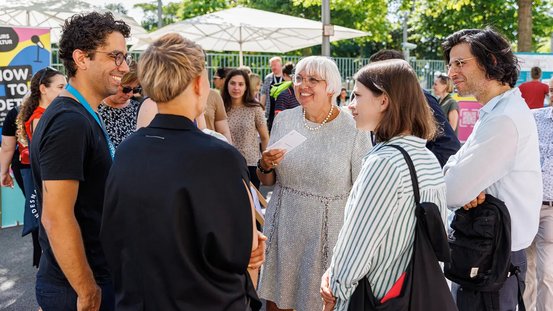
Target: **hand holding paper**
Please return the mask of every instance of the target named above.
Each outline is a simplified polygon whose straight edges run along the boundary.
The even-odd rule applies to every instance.
[[[289,152],[292,150],[303,143],[306,139],[306,137],[302,135],[298,132],[295,130],[291,131],[276,142],[271,145],[267,147],[267,150],[274,149],[283,149],[287,151],[285,152]]]

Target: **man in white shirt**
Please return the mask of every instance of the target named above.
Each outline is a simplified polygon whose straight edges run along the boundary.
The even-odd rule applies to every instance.
[[[522,289],[526,270],[526,260],[525,249],[531,244],[538,229],[540,208],[542,201],[542,183],[536,123],[518,88],[514,88],[519,72],[517,61],[511,50],[510,45],[500,34],[490,28],[482,29],[461,30],[449,36],[442,45],[448,66],[448,74],[455,84],[459,94],[463,96],[473,95],[483,106],[479,112],[479,120],[476,124],[472,133],[458,153],[452,156],[444,167],[448,206],[453,209],[462,207],[466,209],[473,208],[484,201],[485,194],[490,194],[505,202],[511,217],[511,263],[521,269],[520,276]],[[518,302],[518,285],[516,276],[510,276],[500,291],[499,310],[515,310]],[[458,299],[464,299],[463,293],[460,289],[456,294]]]

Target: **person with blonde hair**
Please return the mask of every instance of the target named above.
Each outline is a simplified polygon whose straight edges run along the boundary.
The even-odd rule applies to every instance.
[[[445,116],[447,117],[449,123],[453,129],[456,135],[458,135],[459,111],[459,106],[457,102],[452,98],[451,94],[454,90],[454,85],[452,80],[445,74],[442,74],[437,76],[433,84],[433,90],[435,95],[439,98],[439,103]]]
[[[266,262],[262,269],[259,287],[260,296],[267,300],[267,311],[286,309],[307,310],[320,310],[323,305],[318,293],[320,278],[329,266],[333,248],[343,221],[344,206],[354,181],[359,173],[363,154],[367,152],[371,145],[368,134],[358,131],[350,114],[342,112],[334,103],[341,88],[341,78],[336,64],[329,57],[311,56],[300,60],[297,65],[293,83],[300,106],[280,112],[276,117],[269,146],[293,130],[306,137],[306,141],[288,153],[280,149],[265,150],[257,165],[257,174],[264,185],[275,186],[266,214],[264,233],[268,236]]]
[[[321,295],[325,303],[325,310],[347,311],[351,296],[361,280],[367,278],[376,299],[380,300],[386,296],[392,298],[388,293],[394,284],[403,281],[401,277],[407,269],[412,257],[415,238],[415,195],[408,165],[400,151],[388,146],[395,145],[404,149],[412,160],[417,175],[421,201],[435,203],[438,207],[443,221],[445,222],[447,210],[445,185],[439,162],[435,156],[426,146],[426,141],[436,137],[437,126],[414,71],[406,61],[397,59],[374,62],[360,69],[354,78],[356,82],[353,91],[354,96],[350,106],[358,129],[374,132],[377,143],[363,159],[363,166],[350,194],[345,209],[344,224],[340,231],[329,268],[321,280]],[[401,283],[397,287],[402,288]]]
[[[204,52],[198,44],[173,33],[162,36],[141,55],[138,65],[139,80],[146,93],[157,104],[158,112],[148,126],[138,130],[120,145],[107,181],[102,228],[100,235],[108,263],[114,276],[117,309],[134,310],[257,310],[261,306],[247,269],[259,267],[263,263],[264,244],[256,233],[249,184],[248,171],[242,156],[234,147],[201,131],[193,122],[204,110],[210,90]]]
[[[250,91],[252,92],[252,96],[256,101],[260,102],[263,107],[264,108],[265,108],[264,104],[261,100],[260,89],[261,91],[261,77],[258,75],[253,73],[249,75],[250,81]]]

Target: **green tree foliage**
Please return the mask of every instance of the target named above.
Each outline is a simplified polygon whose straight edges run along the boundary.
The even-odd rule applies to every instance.
[[[409,41],[416,43],[419,47],[414,51],[417,58],[428,59],[438,59],[442,58],[441,44],[448,35],[456,31],[466,28],[482,28],[490,25],[501,32],[512,42],[516,42],[517,34],[517,26],[518,6],[516,0],[426,0],[416,2],[414,10],[410,15],[409,22]],[[533,8],[533,42],[534,50],[544,44],[553,29],[553,18],[551,14],[552,5],[550,1],[535,0]]]
[[[367,31],[370,35],[363,38],[332,43],[331,52],[333,56],[348,57],[367,57],[378,50],[384,47],[390,47],[394,33],[389,30],[393,29],[393,25],[387,17],[389,0],[344,0],[338,1],[334,0],[330,1],[331,17],[331,24]],[[320,21],[321,19],[321,0],[249,0],[244,2],[249,7]],[[316,54],[320,53],[320,45],[300,51],[303,54]]]
[[[336,57],[367,57],[382,48],[401,49],[402,35],[402,15],[408,11],[409,42],[415,43],[418,47],[410,54],[420,59],[442,59],[441,44],[447,35],[464,28],[480,28],[490,25],[504,33],[511,42],[516,42],[518,7],[517,0],[344,0],[331,0],[331,24],[358,29],[371,33],[366,37],[332,43],[331,54]],[[321,20],[321,0],[183,0],[177,3],[169,3],[163,6],[164,25],[239,5],[314,20]],[[553,2],[549,0],[533,0],[532,14],[533,18],[533,51],[546,45],[553,29]],[[157,4],[142,3],[134,6],[140,8],[146,13],[142,24],[149,32],[157,29]],[[298,55],[320,54],[320,45],[294,52]]]
[[[121,3],[114,4],[116,3],[105,4],[105,9],[110,10],[110,11],[124,15],[125,15],[129,12],[128,11]]]
[[[140,3],[134,5],[134,7],[142,9],[144,13],[144,17],[141,23],[145,30],[150,32],[156,30],[158,27],[157,3]],[[178,12],[180,8],[180,3],[169,3],[162,6],[163,25],[167,25],[178,21]]]
[[[180,4],[179,9],[177,15],[179,20],[183,20],[211,13],[232,7],[237,5],[236,1],[222,0],[204,0],[200,1],[194,0],[183,0]]]

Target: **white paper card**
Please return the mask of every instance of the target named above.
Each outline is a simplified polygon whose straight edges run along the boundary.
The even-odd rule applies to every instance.
[[[273,145],[267,147],[267,149],[285,149],[287,153],[288,152],[289,152],[295,148],[303,143],[307,138],[295,130],[291,131],[276,142],[272,144]]]
[[[250,186],[250,191],[252,195],[253,199],[254,206],[257,211],[262,215],[264,215],[265,211],[263,209],[260,203],[257,191],[254,187],[255,186]]]

